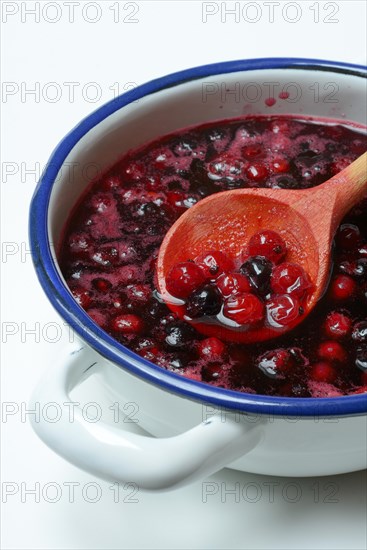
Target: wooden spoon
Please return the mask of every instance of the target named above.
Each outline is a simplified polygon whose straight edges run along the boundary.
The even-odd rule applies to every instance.
[[[268,229],[278,232],[286,242],[288,250],[287,261],[299,264],[308,273],[313,284],[313,291],[303,305],[304,312],[291,324],[282,328],[264,327],[254,330],[243,330],[200,320],[191,322],[199,332],[208,335],[216,335],[225,340],[240,342],[250,342],[261,341],[276,337],[296,326],[307,316],[325,292],[330,275],[332,240],[341,221],[348,211],[367,194],[367,152],[342,171],[318,187],[302,190],[270,189],[240,189],[214,194],[202,200],[192,207],[179,218],[167,233],[161,245],[157,262],[157,285],[160,294],[169,307],[183,319],[184,308],[179,300],[175,300],[168,292],[166,286],[166,276],[175,264],[192,259],[206,251],[215,250],[225,252],[233,258],[240,258],[246,250],[250,237],[260,230]]]

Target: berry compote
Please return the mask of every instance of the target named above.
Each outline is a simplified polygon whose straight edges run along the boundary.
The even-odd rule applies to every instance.
[[[171,310],[190,321],[196,320],[195,328],[201,332],[201,324],[209,322],[212,328],[217,331],[222,327],[231,328],[233,341],[238,341],[236,329],[246,332],[246,342],[260,341],[255,331],[260,328],[275,329],[280,333],[290,329],[300,319],[305,312],[307,300],[313,289],[313,285],[309,276],[300,265],[285,260],[288,252],[286,243],[279,234],[271,230],[261,230],[252,235],[247,246],[239,257],[232,258],[226,253],[216,250],[206,251],[193,259],[175,264],[169,271],[166,278],[166,287],[170,299],[180,299],[179,303],[171,301]],[[227,334],[226,339],[231,341]]]
[[[105,174],[93,182],[68,221],[60,251],[60,265],[67,283],[77,302],[101,328],[142,357],[172,372],[220,387],[250,393],[298,397],[328,397],[367,392],[367,197],[348,214],[341,224],[335,237],[333,251],[333,265],[328,289],[311,314],[295,329],[270,341],[245,345],[221,341],[219,328],[215,336],[205,337],[188,322],[176,316],[161,300],[155,288],[155,263],[160,245],[168,229],[182,213],[206,196],[221,191],[239,188],[264,187],[289,189],[313,187],[322,183],[343,169],[367,149],[367,139],[363,129],[345,125],[339,122],[278,116],[268,117],[256,116],[218,122],[183,130],[161,138],[127,154]],[[235,266],[226,251],[207,250],[201,256],[175,266],[170,275],[171,293],[186,303],[188,318],[216,315],[221,311],[236,324],[253,326],[264,321],[269,311],[275,311],[276,319],[302,312],[302,301],[312,289],[307,273],[287,261],[287,250],[281,234],[263,231],[251,237],[243,264]]]

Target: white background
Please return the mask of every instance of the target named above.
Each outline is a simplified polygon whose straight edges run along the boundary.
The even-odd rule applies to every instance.
[[[362,472],[328,478],[308,479],[272,478],[224,470],[208,480],[213,485],[199,483],[178,491],[164,494],[132,493],[122,487],[117,495],[108,484],[78,470],[57,456],[37,439],[22,411],[36,382],[55,360],[65,354],[70,335],[47,301],[34,274],[27,243],[27,220],[29,203],[40,171],[58,141],[84,116],[128,87],[171,72],[197,65],[224,60],[273,56],[313,57],[360,63],[366,63],[366,5],[364,1],[319,2],[319,13],[314,2],[246,2],[248,11],[240,12],[239,20],[224,10],[234,7],[234,2],[221,3],[145,1],[135,2],[1,2],[2,32],[2,165],[2,356],[1,387],[3,403],[13,415],[1,416],[2,549],[69,549],[166,548],[331,549],[364,549],[367,543],[366,526],[366,474]],[[93,382],[84,388],[85,401],[105,402],[101,391]],[[75,483],[74,499],[70,495],[70,486]],[[33,488],[39,496],[25,492]],[[205,496],[208,487],[214,494]],[[236,488],[237,494],[225,493]],[[99,502],[91,502],[97,494]]]

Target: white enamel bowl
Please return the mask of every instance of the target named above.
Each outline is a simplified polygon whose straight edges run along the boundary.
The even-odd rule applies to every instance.
[[[345,120],[366,125],[366,71],[363,67],[326,61],[302,59],[262,59],[230,62],[200,67],[158,79],[125,94],[96,111],[78,125],[57,147],[37,188],[31,205],[30,232],[33,259],[41,283],[48,297],[65,321],[73,326],[81,341],[49,370],[47,378],[39,384],[31,399],[42,406],[54,401],[64,410],[59,422],[51,422],[43,417],[33,426],[37,433],[51,448],[74,464],[107,480],[135,482],[142,489],[159,490],[179,486],[204,477],[226,466],[239,470],[272,475],[297,476],[315,476],[355,471],[366,467],[367,394],[330,398],[280,398],[234,392],[186,379],[149,363],[119,344],[98,327],[76,303],[67,288],[59,269],[52,245],[59,242],[62,229],[74,204],[97,171],[104,172],[126,151],[162,135],[187,126],[247,114],[296,114]],[[102,422],[88,423],[79,407],[75,407],[73,419],[69,415],[71,390],[93,372],[115,402],[137,404],[136,418],[141,426],[156,437],[143,437]],[[280,92],[288,92],[289,96],[270,107],[264,101],[270,97],[278,98]]]

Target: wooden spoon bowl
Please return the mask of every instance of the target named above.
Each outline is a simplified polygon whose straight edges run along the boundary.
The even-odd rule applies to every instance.
[[[288,251],[287,261],[300,265],[310,277],[313,287],[303,306],[303,312],[291,323],[284,327],[265,326],[257,329],[247,330],[236,327],[228,327],[218,323],[190,320],[197,330],[206,335],[215,335],[225,340],[240,342],[253,342],[267,340],[281,335],[298,325],[311,311],[325,291],[330,273],[330,254],[332,241],[339,223],[352,206],[361,200],[367,192],[367,152],[344,170],[320,186],[305,190],[261,189],[241,189],[214,194],[199,202],[182,215],[170,229],[163,240],[159,253],[157,264],[157,287],[164,301],[180,318],[185,318],[185,308],[179,300],[175,300],[167,291],[166,280],[168,274],[174,265],[192,259],[208,250],[216,250],[225,252],[234,259],[241,259],[253,234],[265,229],[279,233],[286,243]]]

